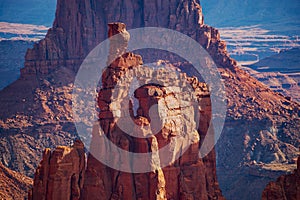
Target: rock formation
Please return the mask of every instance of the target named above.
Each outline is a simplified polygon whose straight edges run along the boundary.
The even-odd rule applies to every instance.
[[[157,70],[142,65],[141,57],[132,53],[125,53],[126,46],[122,44],[118,45],[111,40],[111,53],[120,53],[120,57],[113,61],[103,73],[101,89],[98,96],[99,114],[99,122],[96,122],[93,128],[92,139],[88,157],[86,170],[83,176],[84,158],[82,150],[80,155],[76,148],[59,147],[52,153],[46,150],[41,163],[36,172],[31,199],[113,199],[155,199],[159,200],[170,199],[224,199],[222,195],[216,180],[215,161],[215,156],[213,152],[204,159],[199,158],[200,137],[204,138],[208,128],[208,123],[202,123],[210,121],[211,113],[210,97],[206,85],[197,81],[196,78],[187,77],[184,73],[179,73],[180,79],[176,80],[176,71],[161,68]],[[127,99],[131,85],[124,84],[132,81],[135,76],[143,84],[133,93],[139,103],[135,116],[132,103]],[[137,153],[153,153],[150,157],[144,156],[142,162],[135,157],[126,157],[118,151],[113,151],[113,145],[125,150]],[[124,24],[119,23],[110,24],[109,34],[115,29],[122,33],[126,32]],[[127,172],[117,170],[112,167],[117,165],[126,169],[126,165],[132,165]],[[196,127],[197,113],[200,107],[201,120],[198,131]],[[98,160],[101,156],[108,160],[109,165],[107,166]],[[166,154],[157,152],[170,143]],[[142,170],[144,163],[147,173],[136,173],[136,170]],[[151,79],[155,79],[159,84],[159,80],[164,85],[151,84]],[[152,125],[158,126],[162,121],[163,127],[157,130]],[[150,134],[149,138],[136,138],[140,134],[146,136]],[[175,156],[188,147],[180,158]],[[109,138],[110,143],[102,142],[104,137]],[[161,168],[160,163],[168,163],[165,167]],[[135,120],[131,128],[129,120]],[[126,130],[122,130],[122,123],[126,125]],[[156,110],[151,109],[152,105],[157,105]],[[72,185],[73,176],[77,184]],[[191,103],[192,98],[199,106]],[[115,87],[122,87],[116,92]],[[192,93],[186,96],[187,92]],[[186,148],[186,141],[189,145]],[[65,187],[60,187],[61,183]],[[118,83],[121,80],[125,82]]]
[[[287,175],[283,175],[278,178],[275,182],[270,182],[266,187],[263,192],[262,196],[262,200],[280,200],[282,199],[295,200],[299,199],[300,195],[300,155],[298,158],[297,164],[297,168],[294,172],[294,173]]]
[[[209,53],[215,61],[225,84],[228,101],[228,109],[226,123],[221,137],[216,148],[218,156],[218,178],[225,195],[230,199],[240,199],[259,198],[266,183],[272,180],[274,175],[271,164],[288,165],[297,155],[300,142],[298,131],[300,127],[299,114],[299,105],[290,99],[270,90],[265,86],[239,68],[234,60],[227,55],[225,42],[220,40],[219,31],[204,24],[201,8],[197,0],[148,1],[114,0],[92,0],[74,1],[58,0],[55,22],[44,39],[27,52],[25,66],[21,71],[21,78],[0,92],[0,108],[1,112],[0,129],[0,149],[2,153],[1,162],[10,168],[32,176],[45,147],[53,148],[58,145],[69,145],[75,136],[75,130],[71,108],[71,97],[74,77],[83,59],[94,47],[106,38],[108,22],[120,21],[126,24],[128,29],[147,26],[158,26],[177,30],[190,36],[200,43]],[[215,156],[213,151],[209,157],[203,159],[204,165],[213,165]],[[216,170],[212,167],[206,167],[209,175]],[[259,173],[262,168],[267,168],[269,173]]]
[[[58,0],[57,5],[56,17],[52,27],[48,32],[46,38],[42,40],[26,53],[25,66],[21,71],[21,77],[25,78],[29,75],[40,76],[47,74],[60,66],[64,66],[72,70],[76,71],[85,57],[97,44],[106,39],[107,27],[108,22],[120,21],[126,24],[128,29],[147,26],[153,26],[164,27],[177,30],[192,36],[195,39],[202,42],[202,44],[208,47],[212,43],[218,42],[218,31],[210,27],[206,26],[200,28],[203,24],[202,9],[196,0],[177,0],[166,2],[158,0],[154,1],[124,1],[120,2],[116,0],[110,1],[103,0],[103,1],[96,0],[90,1],[86,0],[78,2],[73,1],[68,3],[64,0]],[[214,44],[213,47],[216,52],[218,44]]]
[[[83,186],[84,175],[85,165],[85,156],[84,147],[81,141],[76,140],[73,146],[69,147],[61,146],[56,148],[52,153],[50,149],[45,149],[42,160],[35,174],[34,182],[32,190],[29,193],[29,199],[35,200],[48,199],[70,199],[75,200],[80,198],[80,193]]]

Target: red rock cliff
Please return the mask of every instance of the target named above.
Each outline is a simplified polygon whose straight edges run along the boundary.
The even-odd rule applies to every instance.
[[[122,1],[114,0],[110,1],[106,0],[91,0],[73,1],[58,0],[57,4],[56,17],[52,27],[48,32],[45,39],[42,40],[27,52],[25,66],[21,71],[21,76],[24,77],[29,74],[39,76],[54,70],[58,67],[63,66],[76,71],[84,58],[94,47],[106,38],[105,33],[107,33],[107,22],[119,21],[125,23],[128,29],[147,26],[162,27],[177,30],[190,36],[200,42],[205,48],[209,49],[210,53],[219,60],[219,63],[227,62],[228,65],[231,61],[225,54],[225,44],[220,40],[219,31],[204,24],[203,20],[202,9],[197,0],[179,0],[165,1],[157,0],[137,1],[127,0]]]

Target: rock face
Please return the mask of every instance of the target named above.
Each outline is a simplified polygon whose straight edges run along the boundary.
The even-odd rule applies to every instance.
[[[110,1],[102,0],[86,0],[78,2],[74,1],[70,2],[63,0],[58,0],[57,5],[56,17],[52,27],[48,32],[46,38],[42,40],[26,53],[25,61],[25,68],[21,70],[21,77],[27,77],[28,75],[41,76],[47,74],[60,66],[64,66],[75,71],[76,71],[84,58],[97,44],[106,39],[107,27],[107,23],[119,21],[125,23],[128,29],[149,26],[155,26],[164,27],[180,31],[191,36],[205,46],[210,48],[215,51],[219,45],[219,38],[218,31],[210,27],[203,25],[202,9],[196,0],[174,0],[167,2],[158,0],[152,1],[136,1],[128,0],[120,2],[117,0]]]
[[[297,165],[297,169],[292,174],[280,176],[276,181],[277,182],[270,182],[264,190],[262,196],[262,200],[277,200],[282,199],[295,200],[299,199],[300,195],[300,157],[299,155]]]
[[[32,190],[29,193],[29,199],[35,200],[48,199],[69,199],[78,200],[80,197],[80,193],[83,186],[83,179],[85,167],[85,158],[84,147],[81,141],[75,140],[73,147],[67,147],[63,146],[57,147],[52,153],[49,149],[45,149],[44,153],[43,158],[35,174],[34,182]]]
[[[83,153],[79,155],[76,146],[72,148],[59,147],[52,153],[46,150],[42,161],[36,173],[31,199],[55,199],[59,198],[66,199],[150,199],[162,200],[169,199],[224,199],[222,195],[216,180],[215,161],[214,151],[203,159],[198,157],[201,140],[205,137],[208,127],[211,115],[210,95],[205,84],[199,82],[195,78],[189,78],[183,73],[179,73],[180,77],[179,82],[176,78],[176,71],[163,68],[156,70],[142,65],[141,57],[132,53],[123,53],[127,46],[114,44],[111,40],[111,52],[117,52],[123,55],[112,62],[103,73],[101,89],[98,96],[99,114],[99,120],[93,127],[92,139],[87,162],[87,168],[83,176]],[[130,89],[130,85],[124,84],[132,81],[136,74],[138,81],[144,83],[133,93],[138,102],[138,106],[135,114],[133,110],[135,106],[131,100],[126,99]],[[142,160],[134,156],[125,156],[113,148],[114,144],[120,149],[137,153],[153,153],[143,156]],[[109,34],[114,30],[121,33],[126,33],[124,24],[119,23],[110,24]],[[162,86],[150,83],[151,78],[165,84]],[[158,153],[164,146],[168,146],[167,153]],[[189,104],[191,97],[195,99],[198,104]],[[99,161],[104,156],[108,167]],[[175,157],[185,148],[187,148],[181,157]],[[198,131],[195,122],[201,118]],[[195,118],[200,107],[201,116]],[[111,143],[105,142],[104,137],[108,137]],[[133,136],[149,136],[146,138],[138,138]],[[116,170],[117,166],[127,172]],[[162,128],[156,129],[158,125],[162,124]],[[167,163],[162,169],[161,163]],[[115,92],[117,86],[122,88]],[[85,180],[82,186],[82,176]],[[59,187],[61,182],[65,187]],[[189,87],[195,91],[188,91]],[[130,120],[134,121],[130,127]],[[73,185],[73,178],[77,184]],[[159,107],[152,108],[153,104]],[[119,80],[125,81],[119,84]],[[136,170],[142,170],[139,174]],[[191,93],[188,97],[186,92]]]
[[[226,123],[216,149],[218,156],[218,179],[225,194],[229,199],[245,199],[260,198],[264,186],[275,177],[273,171],[269,166],[276,164],[289,164],[297,155],[300,143],[299,134],[300,125],[299,116],[299,105],[290,99],[270,90],[265,86],[239,68],[234,61],[227,55],[225,42],[220,40],[219,31],[204,24],[201,8],[198,1],[194,0],[151,1],[111,0],[92,0],[74,1],[58,0],[56,18],[52,28],[48,31],[47,36],[27,52],[25,66],[22,70],[20,79],[0,92],[0,134],[1,162],[11,168],[32,176],[44,148],[70,144],[74,137],[75,130],[71,108],[73,83],[75,75],[82,61],[92,48],[105,39],[108,31],[107,23],[118,21],[125,23],[128,29],[147,26],[158,26],[177,30],[190,36],[200,43],[210,54],[218,66],[226,88],[228,107]],[[208,183],[214,182],[214,176],[208,175],[215,172],[214,163],[214,151],[207,157],[202,160],[209,178]],[[128,54],[120,59],[120,63],[129,57],[139,59],[133,54]],[[260,173],[262,168],[267,168],[269,173]],[[143,109],[139,109],[142,115],[144,116]],[[201,140],[202,132],[198,130]],[[110,112],[104,113],[110,115]]]
[[[0,199],[10,200],[17,199],[27,199],[26,197],[29,189],[32,185],[32,179],[21,174],[17,172],[11,170],[7,168],[0,163]]]

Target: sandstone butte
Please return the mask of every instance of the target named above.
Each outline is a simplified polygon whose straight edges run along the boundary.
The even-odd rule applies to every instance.
[[[218,30],[205,24],[200,3],[196,0],[149,1],[113,0],[109,1],[101,0],[92,0],[74,1],[58,0],[55,18],[53,25],[48,31],[46,37],[28,50],[25,59],[25,66],[21,71],[21,76],[17,81],[0,91],[0,138],[1,162],[6,166],[32,178],[45,148],[54,148],[59,145],[70,146],[76,137],[71,106],[73,84],[75,75],[81,63],[87,55],[97,44],[106,39],[108,30],[107,23],[119,21],[124,22],[128,29],[147,26],[163,27],[179,31],[191,37],[201,44],[209,53],[217,65],[226,88],[228,111],[222,135],[216,147],[218,180],[223,194],[229,199],[259,199],[266,184],[282,174],[286,173],[286,166],[293,166],[293,160],[298,157],[300,144],[299,133],[300,125],[298,104],[278,93],[274,92],[242,70],[233,59],[228,56],[225,42],[220,39],[220,35]],[[193,74],[189,67],[182,66],[187,70],[186,74]],[[147,57],[143,55],[144,62],[148,62]],[[86,106],[83,101],[82,108]],[[215,159],[208,162],[214,163]],[[276,169],[271,167],[276,165]]]

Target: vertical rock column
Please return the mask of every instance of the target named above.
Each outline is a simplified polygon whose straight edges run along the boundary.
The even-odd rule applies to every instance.
[[[52,153],[49,148],[44,151],[43,159],[38,168],[35,175],[33,188],[30,192],[29,199],[34,200],[50,200],[54,199],[59,200],[67,199],[74,200],[79,200],[80,198],[81,190],[83,186],[83,182],[85,166],[85,159],[84,146],[82,142],[77,139],[72,147],[62,147],[64,146],[57,147]]]
[[[215,173],[209,174],[214,169],[206,169],[206,167],[214,167],[214,162],[207,164],[198,156],[201,135],[205,136],[211,117],[210,98],[206,86],[195,78],[190,78],[183,74],[173,77],[173,72],[163,69],[155,70],[145,66],[141,66],[142,62],[140,57],[131,53],[125,53],[127,40],[122,36],[119,43],[111,39],[110,53],[117,54],[118,58],[108,57],[113,61],[102,74],[102,87],[98,97],[98,104],[100,109],[99,118],[99,124],[95,126],[93,133],[92,151],[99,155],[89,154],[88,164],[85,182],[84,195],[99,196],[99,199],[138,199],[198,199],[223,198],[217,184]],[[126,158],[117,151],[113,150],[112,145],[124,150],[139,153],[153,152],[155,148],[159,149],[170,143],[169,156],[159,153],[156,158],[145,157],[145,162],[152,161],[156,163],[168,161],[169,165],[163,169],[154,166],[152,172],[136,174],[125,173],[109,168],[94,158],[102,155],[106,156],[106,160],[117,165],[137,166],[135,158]],[[147,130],[142,128],[150,124],[159,125],[159,121],[164,121],[164,125],[158,133],[154,132],[155,127],[151,127],[150,134],[154,137],[146,138],[139,138],[133,137],[124,132],[116,122],[122,117],[132,118],[139,127],[127,127],[129,132],[135,135],[139,132],[146,134]],[[128,98],[130,84],[134,77],[143,85],[135,90],[134,94],[139,102],[137,116],[133,116],[132,105],[123,99]],[[201,134],[196,129],[196,120],[194,116],[198,109],[198,105],[189,104],[196,95],[199,99],[203,115],[199,118],[204,122],[200,126]],[[112,23],[110,27],[109,36],[125,31],[122,23]],[[176,156],[186,143],[191,141],[191,144],[183,155],[177,160]],[[155,103],[159,112],[151,116],[150,109]],[[98,143],[104,136],[110,139],[109,143]],[[148,83],[153,78],[162,84],[162,86]],[[188,93],[191,85],[195,85],[194,92]],[[171,92],[165,89],[171,87]],[[92,188],[95,193],[89,192]],[[214,154],[209,157],[214,159]],[[158,114],[161,110],[164,113]],[[178,140],[179,135],[182,139]],[[127,109],[129,112],[123,111]]]
[[[110,23],[108,24],[109,28],[108,35],[110,43],[109,55],[107,63],[108,65],[117,58],[121,56],[126,52],[128,44],[130,38],[130,34],[126,31],[126,26],[124,23],[116,22],[114,23]]]
[[[141,174],[137,174],[124,172],[113,169],[105,165],[108,163],[102,163],[98,160],[101,157],[111,164],[122,167],[124,166],[130,169],[133,162],[132,157],[126,157],[113,147],[127,151],[141,153],[142,149],[149,149],[148,141],[140,142],[123,131],[116,123],[121,116],[129,118],[137,123],[141,123],[140,130],[131,129],[130,132],[137,131],[143,131],[143,125],[149,124],[147,118],[134,118],[132,108],[128,101],[124,101],[128,97],[129,85],[123,84],[116,86],[124,74],[130,69],[138,67],[142,64],[142,60],[140,56],[132,53],[125,53],[129,39],[129,35],[125,28],[125,24],[121,23],[110,23],[108,34],[110,41],[110,54],[108,58],[108,66],[103,73],[102,80],[102,88],[99,93],[98,98],[98,104],[100,109],[99,116],[99,121],[94,126],[92,139],[86,172],[86,177],[83,192],[83,199],[144,199],[151,199],[164,200],[164,188],[165,182],[162,170],[157,170],[152,172]],[[129,115],[124,114],[124,110],[129,110]],[[115,87],[118,87],[119,91],[115,93]],[[105,143],[104,137],[108,139]],[[130,78],[125,80],[130,82]]]

